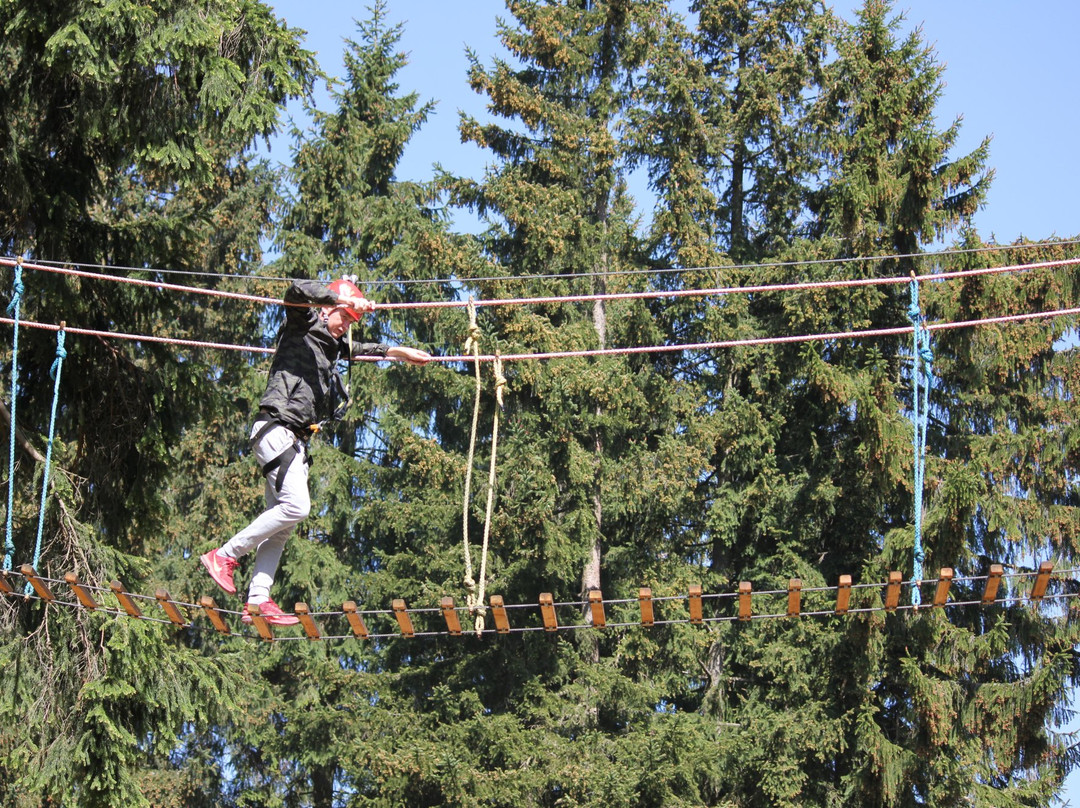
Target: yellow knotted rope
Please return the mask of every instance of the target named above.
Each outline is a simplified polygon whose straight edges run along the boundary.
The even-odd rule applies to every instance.
[[[496,468],[499,414],[503,406],[503,395],[507,382],[503,373],[501,357],[496,352],[493,366],[495,377],[495,390],[497,405],[493,419],[492,436],[492,448],[489,469],[487,500],[478,585],[472,574],[472,563],[468,532],[469,510],[473,464],[475,459],[475,447],[478,428],[479,408],[482,389],[479,355],[480,331],[476,321],[475,302],[470,298],[468,308],[470,321],[469,334],[465,343],[465,352],[472,352],[475,370],[476,386],[466,474],[463,508],[463,537],[465,568],[464,585],[467,591],[466,605],[475,617],[475,631],[479,636],[484,628],[486,568],[496,481]]]

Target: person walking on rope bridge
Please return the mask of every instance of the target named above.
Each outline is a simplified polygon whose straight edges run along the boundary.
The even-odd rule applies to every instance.
[[[327,285],[316,281],[295,281],[284,296],[286,319],[270,369],[268,383],[250,434],[250,443],[265,478],[266,510],[221,547],[199,557],[212,579],[228,594],[235,594],[234,572],[240,558],[255,550],[254,568],[248,591],[247,605],[258,605],[261,615],[272,625],[290,625],[299,622],[294,615],[284,613],[269,595],[285,543],[296,525],[308,516],[311,506],[308,485],[308,442],[321,420],[339,415],[348,403],[348,395],[337,368],[337,361],[372,355],[421,365],[432,359],[429,353],[418,349],[374,343],[353,344],[351,357],[345,335],[351,325],[376,308],[351,281],[343,278]],[[252,620],[245,609],[244,622]]]

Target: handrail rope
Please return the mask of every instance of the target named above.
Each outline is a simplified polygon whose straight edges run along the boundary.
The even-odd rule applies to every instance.
[[[56,356],[50,370],[50,374],[54,381],[54,386],[44,467],[36,538],[32,566],[36,569],[39,563],[41,549],[52,455],[55,435],[61,374],[64,359],[67,355],[65,347],[65,333],[62,323],[57,335]],[[29,594],[32,588],[28,581],[25,586],[25,594]]]
[[[500,357],[503,362],[622,355],[635,355],[670,352],[707,350],[889,336],[901,336],[913,333],[911,325],[887,328],[715,341],[708,342],[551,352],[504,354]],[[267,354],[274,354],[275,348],[228,343],[219,343],[88,329],[68,326],[66,332],[73,334],[175,345],[185,347],[243,351]],[[1033,319],[1080,315],[1080,306],[1066,309],[1050,310],[961,321],[926,324],[923,328],[930,332],[1027,321]],[[493,362],[496,356],[482,354],[477,357],[465,355],[432,356],[430,361],[446,363]],[[23,320],[20,326],[55,331],[59,329],[58,325]],[[379,357],[356,357],[355,361],[384,361]],[[0,317],[0,324],[14,324],[13,320]]]
[[[22,274],[22,260],[20,256],[15,268],[12,299],[6,310],[13,315],[14,328],[11,367],[11,392],[10,413],[8,497],[6,519],[4,570],[10,570],[15,549],[12,534],[12,514],[14,502],[17,385],[18,377],[18,354],[21,299],[24,289]]]
[[[566,304],[584,302],[718,296],[726,295],[794,291],[804,291],[902,284],[910,281],[905,275],[885,278],[871,278],[711,288],[553,296],[510,298],[493,298],[475,303],[481,306]],[[183,292],[275,305],[282,305],[280,299],[132,278],[128,278],[37,264],[23,264],[26,268]],[[997,274],[1076,265],[1080,263],[1079,258],[1000,266],[921,275],[918,282],[951,280],[990,274]],[[463,308],[469,304],[466,300],[420,301],[394,303],[375,303],[376,310]],[[0,258],[0,265],[10,265],[10,259]],[[291,305],[308,307],[318,304],[297,303]]]
[[[471,613],[477,608],[476,592],[476,581],[473,575],[473,568],[469,538],[469,517],[471,494],[471,487],[477,435],[482,385],[479,357],[479,342],[481,335],[477,322],[475,304],[470,296],[468,309],[469,319],[469,328],[464,347],[465,354],[472,352],[474,357],[475,388],[468,454],[467,458],[463,500],[462,523],[463,547],[465,572],[463,583],[466,590],[466,602]]]
[[[997,596],[993,601],[985,602],[981,599],[945,602],[941,608],[964,606],[995,605],[1001,606],[1021,605],[1032,600],[1025,593]],[[726,615],[708,615],[696,620],[685,618],[655,619],[652,625],[669,625],[694,623],[707,624],[740,621],[739,614]],[[898,604],[891,609],[883,605],[850,607],[845,614],[868,614],[886,611],[919,613],[919,606]],[[202,611],[200,605],[167,598],[164,602],[187,609],[193,614],[187,625],[208,634],[217,632],[195,621]],[[1041,595],[1041,601],[1061,601],[1080,598],[1080,592],[1063,591]],[[1035,570],[1002,574],[1002,580],[1029,579],[1040,574]],[[838,616],[834,609],[819,609],[798,612],[800,617]],[[740,595],[734,592],[702,593],[702,600],[711,598],[734,601]],[[792,618],[785,612],[751,614],[749,620]],[[543,626],[511,626],[507,633],[522,633],[550,630]],[[1072,568],[1052,572],[1053,580],[1072,580],[1066,577],[1080,573],[1080,569]],[[398,632],[370,632],[367,639],[395,639],[404,636]],[[557,630],[575,630],[595,628],[587,623],[559,623]],[[101,603],[97,610],[118,617],[131,617],[126,612]],[[613,621],[606,624],[608,628],[641,627],[640,621]],[[345,617],[346,611],[311,612],[312,618]],[[359,610],[358,614],[364,617],[393,615],[392,610]],[[55,598],[48,603],[79,609],[85,608],[81,603]],[[954,577],[953,583],[986,581],[988,575]],[[786,595],[787,590],[761,590],[752,592],[752,597]],[[505,604],[505,610],[518,609],[537,610],[538,603]],[[324,634],[322,641],[354,639],[355,634]],[[604,606],[625,605],[635,602],[632,598],[602,600]],[[449,631],[415,631],[413,637],[447,636]],[[851,589],[882,589],[887,583],[854,584]],[[442,608],[408,609],[410,614],[434,614],[442,612]],[[137,619],[169,625],[172,621],[144,614]],[[307,640],[304,636],[275,636],[273,642]],[[588,602],[572,601],[553,605],[574,607],[579,612]],[[677,596],[655,597],[653,602],[688,599],[686,594]],[[38,576],[41,582],[65,585],[65,581]],[[239,618],[242,612],[219,608],[220,613]],[[112,591],[85,583],[84,588],[108,594]],[[837,586],[815,587],[812,591],[830,592],[838,590]],[[128,593],[130,597],[155,602],[158,598]],[[254,634],[240,633],[229,636],[247,639],[258,639]],[[24,601],[44,599],[35,595],[18,596]],[[10,571],[8,575],[22,575],[17,571]],[[911,586],[915,581],[907,581],[902,585]],[[938,581],[934,579],[923,582],[932,584]],[[495,629],[487,629],[486,634],[494,633]]]
[[[504,391],[508,381],[503,373],[501,360],[497,352],[493,367],[495,382],[496,406],[494,410],[486,508],[478,589],[476,600],[478,611],[475,620],[475,630],[478,636],[484,631],[484,602],[487,564],[491,523],[496,486],[496,468],[499,422],[499,414],[504,405]]]
[[[517,275],[483,276],[464,278],[453,277],[369,280],[363,283],[371,286],[495,282],[504,282],[571,279],[580,278],[675,274],[721,270],[766,269],[833,264],[844,264],[906,259],[929,259],[953,256],[1079,245],[1080,239],[1070,239],[1045,243],[1035,242],[1001,245],[992,244],[974,248],[946,249],[928,252],[797,260],[747,264],[709,265],[686,267],[660,267],[610,270],[579,273],[540,273]],[[39,263],[59,267],[81,267],[130,272],[150,272],[158,274],[249,281],[292,282],[292,277],[257,275],[129,266],[44,259],[38,259]],[[0,258],[0,265],[12,260]]]

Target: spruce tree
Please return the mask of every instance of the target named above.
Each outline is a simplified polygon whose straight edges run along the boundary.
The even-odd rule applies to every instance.
[[[6,113],[0,128],[0,239],[5,253],[45,261],[235,273],[257,263],[275,194],[272,173],[244,155],[256,137],[273,132],[284,99],[306,91],[314,63],[291,32],[261,3],[239,1],[215,3],[5,3],[1,12],[5,68],[0,87]],[[154,623],[119,620],[103,614],[8,600],[3,606],[2,800],[5,804],[146,805],[138,772],[151,757],[160,762],[173,751],[174,737],[185,724],[223,720],[237,684],[221,662],[175,643],[175,635]],[[238,366],[199,351],[69,335],[39,572],[57,578],[68,572],[99,586],[117,578],[138,591],[161,579],[150,572],[163,545],[173,454],[181,435],[217,414]],[[158,290],[28,271],[22,318],[95,329],[196,338],[220,337],[234,316],[224,307],[202,306]],[[47,332],[21,333],[17,414],[33,445],[41,446],[49,417],[55,337]],[[16,468],[15,564],[32,561],[41,465],[22,457]],[[158,782],[175,782],[173,766],[165,765]]]

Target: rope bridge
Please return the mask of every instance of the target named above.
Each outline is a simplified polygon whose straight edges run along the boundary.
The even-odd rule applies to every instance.
[[[952,568],[943,568],[936,579],[905,581],[899,571],[890,572],[883,583],[854,583],[850,575],[841,575],[836,585],[804,587],[800,579],[790,578],[787,588],[755,590],[751,581],[740,581],[735,591],[710,593],[696,584],[677,594],[655,595],[650,587],[640,587],[637,598],[605,599],[600,590],[591,590],[584,601],[555,602],[551,593],[541,593],[535,603],[507,604],[501,595],[490,595],[486,605],[494,625],[474,632],[463,629],[462,618],[472,614],[472,606],[457,604],[451,596],[442,597],[437,606],[411,608],[400,598],[391,599],[390,609],[360,609],[354,601],[347,601],[337,610],[315,611],[302,601],[293,605],[299,628],[277,635],[253,604],[247,607],[255,632],[248,631],[242,622],[244,612],[219,607],[210,596],[202,596],[197,603],[173,599],[166,590],[158,589],[153,596],[132,594],[117,580],[105,587],[81,582],[73,572],[57,580],[38,574],[30,564],[0,574],[0,596],[9,601],[39,601],[55,606],[189,628],[223,636],[276,642],[301,640],[316,641],[367,640],[428,637],[494,636],[519,633],[640,628],[679,624],[699,625],[781,619],[843,617],[875,613],[916,613],[965,607],[1039,606],[1045,603],[1069,602],[1069,616],[1078,608],[1070,603],[1080,596],[1076,568],[1054,572],[1052,561],[1042,561],[1037,569],[1006,572],[1003,565],[993,563],[985,575],[955,576]],[[901,597],[904,589],[925,588],[932,594],[925,605],[907,604]],[[16,579],[22,579],[33,594],[20,594]],[[67,591],[62,595],[55,590],[62,585]],[[590,622],[581,620],[587,609]]]

